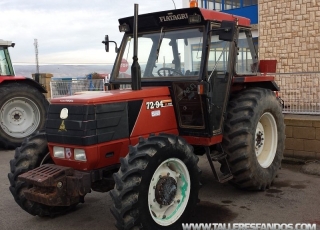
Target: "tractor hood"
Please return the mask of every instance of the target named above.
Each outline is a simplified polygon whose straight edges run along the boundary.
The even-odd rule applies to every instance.
[[[117,102],[121,102],[134,100],[141,99],[148,97],[166,96],[170,95],[168,87],[148,87],[146,88],[142,88],[142,90],[135,91],[130,89],[120,90],[114,90],[101,92],[89,91],[81,92],[76,95],[51,99],[51,104],[74,104],[81,105],[100,104]]]
[[[48,142],[66,145],[79,145],[86,146],[124,139],[128,139],[130,135],[141,134],[141,130],[145,130],[145,134],[150,132],[146,129],[150,127],[156,132],[164,130],[171,130],[177,127],[175,122],[169,122],[161,117],[165,117],[173,121],[175,120],[172,104],[163,106],[158,105],[158,110],[154,112],[151,108],[147,108],[149,103],[159,100],[168,101],[170,96],[168,87],[149,87],[138,91],[126,90],[115,90],[103,92],[90,92],[67,97],[53,99],[49,107],[46,125],[46,132]],[[145,122],[155,123],[155,125],[144,128]],[[137,118],[140,113],[140,119]]]

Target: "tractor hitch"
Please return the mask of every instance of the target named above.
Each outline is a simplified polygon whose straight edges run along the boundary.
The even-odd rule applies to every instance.
[[[50,164],[44,164],[44,165],[22,174],[18,178],[19,180],[28,183],[30,186],[30,188],[24,192],[25,197],[29,200],[50,206],[69,206],[75,204],[79,202],[83,202],[83,197],[91,191],[91,182],[90,173],[83,172],[77,171],[71,168]]]

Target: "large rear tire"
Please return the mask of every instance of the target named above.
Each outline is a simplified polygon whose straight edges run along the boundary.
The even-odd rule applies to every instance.
[[[261,88],[251,88],[242,91],[235,95],[229,102],[227,113],[227,118],[225,122],[224,130],[223,147],[228,156],[227,158],[234,177],[231,182],[236,186],[244,189],[255,190],[264,190],[270,186],[276,175],[280,167],[283,156],[285,136],[285,129],[284,120],[280,103],[276,97],[274,92],[270,90]]]
[[[10,160],[10,167],[11,171],[8,176],[10,182],[10,186],[9,188],[17,204],[24,210],[32,215],[45,216],[51,216],[60,215],[74,208],[77,205],[68,206],[52,207],[28,200],[26,198],[23,192],[33,186],[18,180],[18,176],[37,167],[45,163],[53,163],[52,160],[48,154],[49,152],[45,133],[38,131],[28,138],[26,138],[21,147],[16,148],[15,153],[14,159]]]
[[[21,83],[10,82],[9,84],[0,85],[0,147],[7,149],[10,148],[14,148],[20,146],[23,140],[34,132],[43,128],[45,124],[47,110],[49,103],[42,93],[41,93],[35,88],[29,85]]]
[[[115,188],[110,193],[114,203],[111,209],[112,213],[116,219],[116,228],[125,230],[134,229],[170,229],[174,230],[181,229],[183,222],[187,222],[187,218],[194,208],[198,199],[199,181],[200,169],[197,167],[198,157],[193,154],[193,148],[181,138],[174,135],[161,134],[158,136],[151,136],[147,139],[141,138],[139,144],[134,147],[130,147],[130,152],[125,158],[121,158],[121,167],[119,171],[113,175],[116,183]]]

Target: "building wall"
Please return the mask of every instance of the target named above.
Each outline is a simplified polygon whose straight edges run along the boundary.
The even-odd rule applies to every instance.
[[[317,116],[300,115],[296,115],[286,114],[285,116],[286,132],[286,136],[284,156],[289,157],[299,158],[306,159],[320,159],[320,118]]]
[[[276,80],[281,89],[280,94],[287,108],[303,110],[308,112],[313,105],[318,108],[320,101],[319,81],[320,77],[320,0],[259,0],[259,55],[260,59],[277,59],[277,73],[290,73],[292,74],[278,75]],[[320,116],[294,115],[289,114],[285,116],[286,130],[286,143],[285,156],[302,158],[307,159],[320,159]]]
[[[278,59],[277,72],[281,73],[300,72],[320,72],[320,0],[259,0],[259,51],[260,59]]]

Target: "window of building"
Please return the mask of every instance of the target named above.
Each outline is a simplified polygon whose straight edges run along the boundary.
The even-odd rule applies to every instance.
[[[222,9],[222,1],[224,0],[206,0],[208,1],[204,1],[203,6],[204,8],[211,9],[219,11],[223,10]],[[207,5],[207,6],[205,5],[206,3]]]
[[[243,0],[243,6],[247,6],[256,5],[258,4],[258,0]]]
[[[241,0],[225,0],[224,3],[224,10],[239,8],[240,8],[241,4]]]
[[[203,0],[202,3],[201,7],[209,9],[217,10],[217,11],[234,9],[258,4],[258,0]]]

